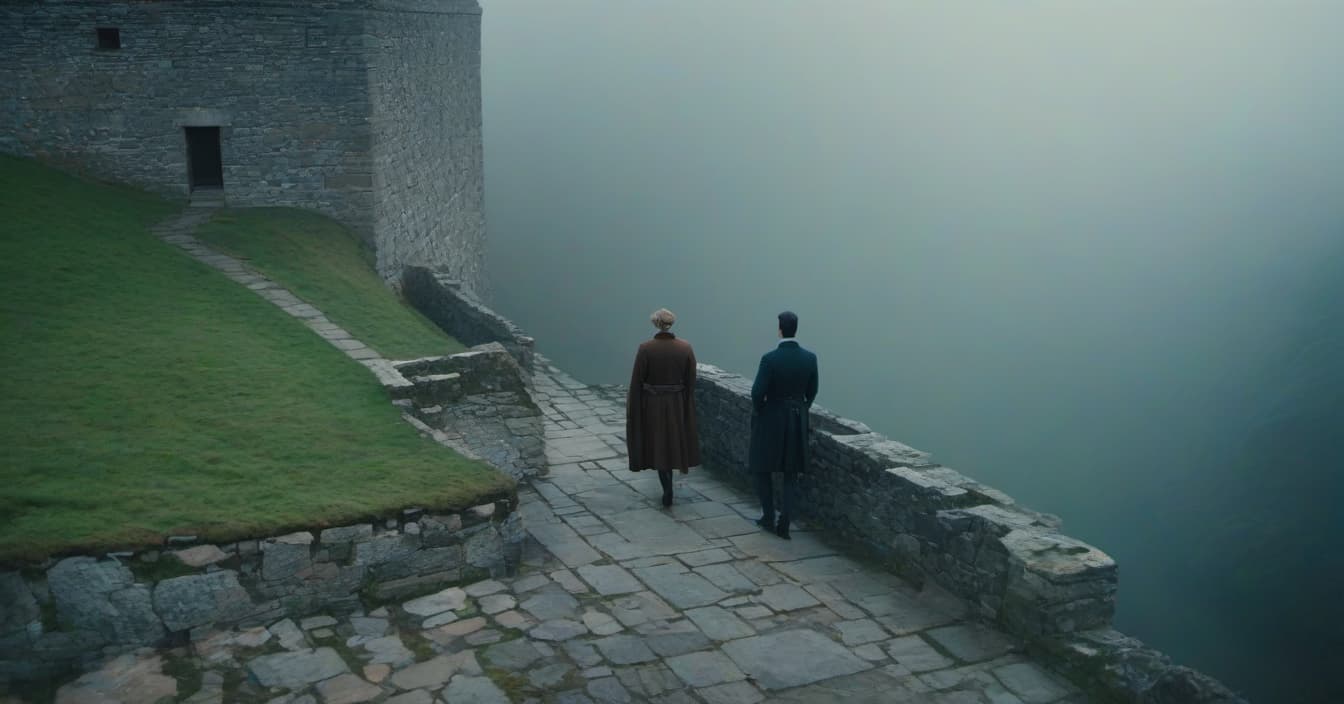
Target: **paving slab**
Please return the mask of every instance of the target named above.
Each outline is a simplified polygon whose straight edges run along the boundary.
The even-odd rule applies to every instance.
[[[678,522],[661,509],[642,508],[613,514],[601,514],[613,530],[628,541],[642,547],[644,555],[689,553],[710,548],[707,539]]]
[[[579,619],[579,602],[567,591],[557,585],[533,592],[530,596],[521,603],[520,608],[542,622],[560,619]]]
[[[443,700],[455,704],[510,704],[509,698],[490,678],[481,676],[458,675],[453,677],[444,692]]]
[[[693,623],[687,620],[682,620],[645,633],[645,641],[654,652],[663,657],[668,657],[680,655],[709,647],[712,642]]]
[[[605,637],[594,641],[594,644],[606,659],[614,665],[629,665],[652,661],[658,658],[641,637],[625,634]]]
[[[588,565],[576,569],[578,575],[588,583],[600,594],[605,596],[638,592],[644,590],[644,585],[637,579],[623,568],[617,565]]]
[[[890,657],[898,663],[913,672],[922,672],[944,668],[953,665],[953,661],[941,654],[926,641],[918,635],[911,635],[894,639],[887,644],[887,651]]]
[[[698,574],[686,571],[684,567],[673,565],[663,565],[655,567],[636,569],[635,574],[655,592],[677,608],[683,609],[709,605],[728,597],[729,594],[720,589]]]
[[[704,577],[717,587],[727,592],[736,593],[751,593],[757,591],[758,587],[754,582],[746,577],[731,564],[712,564],[694,568],[694,572]]]
[[[520,638],[491,646],[484,649],[481,654],[480,659],[491,665],[514,671],[522,671],[544,656],[526,639]]]
[[[652,621],[671,619],[677,616],[678,612],[656,594],[647,591],[636,594],[618,597],[610,602],[610,608],[612,615],[626,627],[633,627]]]
[[[791,540],[783,540],[772,534],[760,531],[730,538],[734,545],[745,553],[765,562],[790,561],[835,554],[834,550],[815,537],[805,533],[794,533]]]
[[[589,633],[589,628],[582,623],[566,619],[557,619],[555,620],[547,621],[532,629],[528,634],[531,638],[547,641],[565,641]]]
[[[728,509],[732,513],[696,520],[688,521],[685,525],[707,539],[727,538],[762,532],[760,528],[747,519]]]
[[[698,689],[697,694],[708,704],[756,704],[764,699],[765,695],[748,682],[740,681]]]
[[[331,648],[319,648],[315,650],[302,650],[259,656],[248,662],[247,667],[252,676],[264,687],[282,687],[290,689],[299,689],[310,684],[349,672],[347,665],[337,652]]]
[[[754,630],[735,614],[719,606],[709,606],[700,608],[687,610],[685,615],[709,638],[716,641],[724,641],[747,637],[755,634]]]
[[[929,630],[926,635],[959,660],[970,663],[990,660],[1016,650],[1016,643],[1004,634],[979,624],[958,624]]]
[[[792,584],[778,584],[763,588],[759,597],[760,602],[777,612],[798,610],[820,605],[818,600],[799,586]]]
[[[354,674],[345,674],[317,683],[316,689],[324,704],[357,704],[370,701],[382,695],[382,689]]]
[[[833,624],[836,629],[840,634],[842,642],[849,647],[858,646],[885,640],[890,636],[881,626],[871,619],[863,619],[859,620],[844,621]]]
[[[571,568],[600,561],[602,558],[600,554],[570,527],[562,523],[540,523],[533,521],[525,521],[526,528],[532,536],[565,565]]]
[[[1027,704],[1042,704],[1055,701],[1075,691],[1073,687],[1061,681],[1061,679],[1032,663],[1015,663],[993,669],[994,676],[1009,690]]]
[[[857,673],[872,668],[871,664],[858,658],[837,643],[811,630],[797,629],[731,641],[722,646],[722,651],[730,657],[742,672],[751,677],[762,687],[768,690],[786,689],[840,676]]]
[[[736,681],[745,680],[746,676],[734,663],[730,658],[718,651],[702,651],[667,658],[667,664],[678,677],[690,687],[707,687]]]
[[[462,608],[466,604],[467,595],[461,588],[451,587],[440,592],[408,601],[402,604],[402,609],[408,613],[416,616],[427,617]]]

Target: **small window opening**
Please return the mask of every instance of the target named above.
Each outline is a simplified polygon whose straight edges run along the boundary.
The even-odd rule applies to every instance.
[[[117,50],[121,48],[120,33],[118,28],[110,28],[104,27],[96,29],[98,42],[98,48],[104,50]]]

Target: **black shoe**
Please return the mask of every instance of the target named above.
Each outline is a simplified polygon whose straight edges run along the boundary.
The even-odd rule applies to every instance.
[[[754,523],[764,530],[773,532],[774,528],[773,521],[763,517],[756,520]]]
[[[779,537],[786,540],[791,540],[788,523],[780,522],[776,527],[774,532]]]
[[[669,493],[665,493],[662,497],[662,505],[665,507],[670,507],[673,502],[673,496]]]

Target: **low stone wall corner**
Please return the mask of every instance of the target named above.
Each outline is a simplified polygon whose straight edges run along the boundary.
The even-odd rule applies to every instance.
[[[516,480],[544,472],[546,467],[543,416],[529,390],[529,376],[502,343],[488,342],[458,354],[392,362],[391,366],[397,377],[408,379],[408,385],[400,388],[388,387],[397,404],[421,432],[469,457],[486,461]]]
[[[407,302],[444,330],[466,345],[498,342],[513,356],[524,370],[532,371],[535,341],[524,333],[517,325],[492,310],[447,274],[424,267],[412,266],[404,269],[400,289]]]

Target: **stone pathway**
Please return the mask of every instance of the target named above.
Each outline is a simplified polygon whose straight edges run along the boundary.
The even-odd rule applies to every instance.
[[[330,321],[322,312],[277,283],[247,266],[237,258],[215,251],[193,236],[196,228],[210,220],[215,211],[214,207],[187,207],[177,215],[158,224],[151,230],[161,239],[178,247],[192,257],[218,270],[230,279],[242,285],[301,321],[310,329],[329,343],[370,370],[385,386],[409,384],[388,360],[344,329]]]
[[[57,702],[152,702],[172,690],[192,704],[225,702],[451,704],[522,702],[564,704],[647,702],[689,704],[931,702],[941,704],[1068,703],[1087,701],[1071,685],[1030,661],[1007,636],[968,621],[958,600],[933,590],[917,591],[898,579],[838,554],[803,525],[786,542],[755,528],[755,502],[701,470],[677,479],[675,506],[663,510],[656,475],[627,472],[623,455],[623,406],[617,390],[585,387],[540,359],[533,394],[546,413],[549,476],[520,489],[521,507],[530,535],[517,576],[473,584],[336,617],[322,615],[239,630],[195,632],[189,646],[121,657],[60,690]]]

